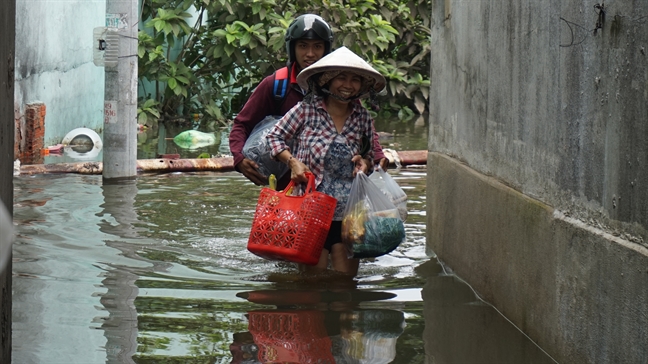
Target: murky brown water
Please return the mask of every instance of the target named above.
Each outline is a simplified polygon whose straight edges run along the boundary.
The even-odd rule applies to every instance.
[[[106,186],[100,176],[62,175],[23,176],[15,178],[14,216],[18,233],[13,262],[13,363],[362,363],[545,363],[554,362],[491,307],[478,300],[469,287],[443,269],[425,250],[426,167],[390,171],[408,194],[407,240],[395,252],[379,258],[363,261],[356,281],[347,281],[331,276],[303,279],[291,264],[266,261],[246,251],[246,243],[259,189],[235,172],[140,176],[134,181]],[[404,139],[390,138],[391,146],[401,150]],[[415,132],[406,137],[416,139]]]

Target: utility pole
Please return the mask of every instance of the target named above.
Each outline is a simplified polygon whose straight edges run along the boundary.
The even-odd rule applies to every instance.
[[[137,98],[138,64],[137,50],[138,44],[138,0],[106,0],[106,31],[105,48],[106,54],[105,71],[103,166],[103,179],[131,178],[137,176],[137,123]]]

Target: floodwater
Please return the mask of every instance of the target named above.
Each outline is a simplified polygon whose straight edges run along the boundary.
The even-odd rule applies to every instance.
[[[17,225],[17,240],[14,245],[13,278],[13,363],[407,363],[551,363],[555,362],[489,305],[479,300],[472,289],[442,266],[425,247],[426,219],[426,166],[411,166],[389,171],[408,195],[407,239],[392,254],[362,261],[358,277],[351,282],[332,275],[303,278],[292,264],[267,261],[248,252],[246,246],[259,189],[236,172],[141,175],[135,180],[107,185],[100,176],[68,175],[19,176],[14,179],[14,220]],[[426,141],[415,140],[420,130],[404,136],[392,135],[383,144],[399,150],[423,149],[406,147]]]

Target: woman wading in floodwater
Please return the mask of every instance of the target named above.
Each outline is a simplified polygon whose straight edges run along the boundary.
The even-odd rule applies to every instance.
[[[342,243],[341,230],[343,214],[355,175],[359,171],[369,174],[374,164],[374,154],[371,142],[375,133],[373,122],[368,110],[360,103],[359,98],[368,97],[373,102],[376,95],[385,85],[385,78],[361,58],[345,47],[341,47],[304,70],[296,78],[301,87],[309,91],[304,100],[288,111],[267,135],[274,159],[285,163],[290,167],[292,180],[296,182],[308,182],[305,172],[312,172],[315,176],[316,190],[332,196],[338,200],[333,221],[318,263],[314,266],[301,266],[302,270],[308,272],[323,272],[330,265],[333,270],[353,277],[357,275],[359,259],[349,258],[348,248]],[[287,146],[292,139],[296,142],[293,151]]]

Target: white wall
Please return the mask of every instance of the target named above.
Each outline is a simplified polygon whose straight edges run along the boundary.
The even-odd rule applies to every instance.
[[[93,64],[93,28],[105,25],[105,0],[60,1],[56,0],[16,0],[16,29],[15,108],[20,116],[24,115],[25,105],[34,102],[43,102],[47,109],[45,121],[45,146],[58,143],[70,130],[80,127],[86,127],[101,132],[103,125],[104,69]]]

